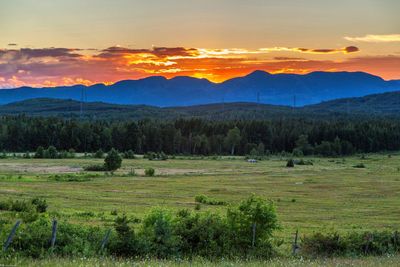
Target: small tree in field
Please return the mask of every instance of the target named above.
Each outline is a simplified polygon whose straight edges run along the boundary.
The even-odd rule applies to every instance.
[[[295,164],[294,165],[294,160],[293,159],[289,159],[287,162],[286,167],[291,168],[293,168]]]
[[[116,170],[121,167],[122,161],[122,159],[117,150],[116,150],[112,148],[108,153],[104,161],[104,166],[107,171],[111,171],[112,172]]]

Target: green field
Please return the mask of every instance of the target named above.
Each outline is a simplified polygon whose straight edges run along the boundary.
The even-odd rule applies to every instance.
[[[112,176],[108,176],[101,173],[82,173],[81,167],[95,163],[102,163],[101,159],[82,158],[53,160],[12,158],[0,160],[0,200],[13,199],[29,199],[36,196],[46,198],[49,204],[50,215],[70,222],[105,225],[111,224],[115,216],[110,213],[114,210],[139,218],[147,211],[156,205],[177,210],[184,208],[193,209],[196,204],[193,197],[202,194],[234,204],[254,193],[275,202],[282,230],[276,234],[290,244],[295,229],[299,229],[301,234],[316,231],[331,231],[400,229],[400,155],[375,154],[366,156],[363,160],[360,156],[344,158],[309,158],[315,165],[286,168],[286,162],[284,158],[275,157],[255,163],[249,163],[242,158],[196,159],[177,158],[165,161],[150,161],[145,159],[123,160],[123,167]],[[224,213],[227,207],[203,205],[200,212],[210,210]],[[57,173],[62,179],[69,176],[90,178],[79,182],[54,179]],[[156,177],[145,177],[142,170],[152,166],[156,171]],[[363,163],[367,168],[353,168],[358,163]]]

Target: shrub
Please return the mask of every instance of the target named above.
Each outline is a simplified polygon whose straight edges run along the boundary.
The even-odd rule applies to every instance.
[[[133,151],[131,150],[129,150],[123,153],[123,157],[127,159],[135,159],[135,155]]]
[[[11,202],[9,201],[0,201],[0,210],[10,210],[11,204]]]
[[[198,213],[194,214],[186,210],[181,210],[176,217],[175,228],[174,232],[180,239],[179,250],[185,255],[191,255],[194,253],[199,256],[208,257],[220,257],[225,254],[229,254],[229,242],[227,242],[229,234],[225,220],[217,214],[204,213],[206,214]]]
[[[36,207],[36,211],[40,213],[43,213],[47,211],[47,207],[48,207],[46,200],[41,198],[35,198],[31,200],[31,203]]]
[[[195,202],[196,202],[209,205],[226,205],[226,202],[222,201],[214,200],[216,199],[211,199],[208,197],[204,195],[198,195],[196,196],[195,197]]]
[[[353,166],[355,168],[366,168],[366,166],[362,163],[360,163]]]
[[[57,174],[55,175],[49,176],[50,179],[53,179],[59,182],[82,182],[91,181],[92,178],[97,176],[96,175],[88,174]]]
[[[376,255],[392,254],[400,252],[400,238],[397,232],[393,233],[386,231],[380,232],[351,232],[344,235],[340,235],[337,233],[315,233],[311,235],[303,237],[301,244],[301,254],[317,257],[345,256],[349,255],[353,256]]]
[[[84,167],[83,169],[86,171],[100,172],[101,171],[107,171],[106,167],[103,165],[97,164],[93,164],[95,165],[89,165]]]
[[[102,149],[100,149],[96,151],[93,156],[95,158],[103,158],[104,157],[104,153]]]
[[[293,159],[289,159],[287,162],[286,167],[291,168],[295,167],[294,166],[294,162]]]
[[[149,168],[145,169],[145,176],[149,176],[150,177],[155,175],[155,170],[152,168]]]
[[[114,228],[117,233],[117,237],[115,241],[110,245],[110,249],[111,253],[117,256],[129,256],[137,254],[137,242],[135,238],[135,234],[133,229],[129,225],[129,220],[125,214],[120,217],[117,217],[114,222]]]
[[[171,213],[167,210],[157,208],[154,209],[144,218],[142,227],[141,238],[143,245],[145,254],[152,255],[158,258],[165,258],[173,256],[176,256],[179,249],[179,240],[178,236],[174,234],[174,230],[173,217]]]
[[[301,249],[302,253],[312,256],[332,256],[337,255],[335,256],[343,255],[346,249],[345,247],[344,240],[340,238],[338,234],[334,233],[326,234],[317,233],[308,237],[304,237],[301,243]]]
[[[118,215],[118,211],[115,209],[114,209],[109,213],[114,216]]]
[[[49,146],[47,150],[44,151],[44,157],[47,158],[51,159],[55,159],[59,157],[59,154],[57,150],[54,146]]]
[[[34,157],[37,158],[44,158],[44,148],[41,146],[39,146],[36,151]]]
[[[52,255],[56,255],[60,257],[78,257],[84,255],[88,257],[95,255],[97,253],[99,245],[104,235],[104,231],[97,227],[90,227],[82,225],[75,225],[64,222],[59,222],[58,225],[56,245],[54,250],[50,250],[50,244],[49,240],[51,235],[51,221],[43,218],[40,218],[33,222],[21,224],[10,246],[10,252],[15,251],[19,254],[26,257],[38,258]],[[8,228],[6,232],[10,232]]]
[[[149,152],[144,155],[144,158],[146,158],[150,160],[167,160],[168,158],[168,157],[164,152],[158,153],[153,152]]]
[[[271,239],[273,232],[279,228],[275,208],[272,202],[269,202],[253,195],[249,198],[241,202],[236,208],[230,207],[227,212],[227,222],[230,229],[230,242],[232,242],[232,248],[238,255],[242,252],[247,253],[251,252],[259,256],[267,257],[272,255],[273,251],[272,246]],[[254,241],[253,238],[253,233],[254,235]]]
[[[19,212],[27,212],[31,210],[32,210],[32,205],[24,200],[14,200],[16,201],[11,201],[10,209],[8,210]]]
[[[308,160],[309,161],[305,161],[302,159],[299,161],[298,161],[297,165],[313,165],[313,162]]]
[[[107,154],[107,155],[104,161],[104,166],[107,171],[111,171],[112,172],[120,168],[122,163],[122,159],[118,152],[114,149],[111,149]]]

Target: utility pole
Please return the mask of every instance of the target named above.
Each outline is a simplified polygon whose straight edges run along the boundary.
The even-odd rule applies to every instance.
[[[81,94],[80,109],[80,118],[82,118],[83,114],[83,108],[84,94],[84,90],[82,87]]]

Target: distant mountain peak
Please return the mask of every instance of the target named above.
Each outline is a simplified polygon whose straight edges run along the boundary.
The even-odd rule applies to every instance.
[[[256,70],[252,72],[249,74],[245,76],[248,77],[261,77],[270,76],[274,74],[271,74],[268,72],[261,70]]]

